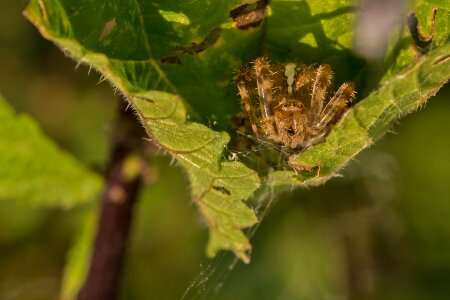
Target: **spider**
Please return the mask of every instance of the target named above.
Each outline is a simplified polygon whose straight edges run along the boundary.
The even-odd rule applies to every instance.
[[[239,70],[235,79],[243,105],[253,132],[257,138],[263,138],[281,144],[289,149],[308,148],[322,141],[330,131],[334,123],[338,122],[355,97],[354,84],[347,82],[342,84],[333,95],[330,90],[332,78],[332,71],[330,65],[324,64],[316,68],[314,66],[289,64],[283,65],[270,65],[267,57],[259,57],[254,62],[252,67],[244,66]]]

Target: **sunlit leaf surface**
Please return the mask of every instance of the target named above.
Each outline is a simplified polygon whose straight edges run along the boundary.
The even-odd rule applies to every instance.
[[[353,1],[271,1],[266,20],[246,29],[238,29],[232,18],[244,1],[192,1],[183,3],[163,1],[106,1],[32,0],[25,13],[45,37],[53,41],[75,59],[89,64],[98,70],[128,97],[148,132],[149,137],[169,153],[185,168],[191,183],[192,198],[210,227],[209,255],[213,255],[220,249],[230,249],[244,261],[248,261],[247,251],[251,246],[241,230],[257,222],[254,212],[242,202],[253,194],[260,184],[258,174],[239,162],[227,162],[222,156],[229,139],[229,133],[233,134],[231,118],[241,109],[232,80],[237,67],[264,53],[277,62],[297,61],[308,63],[328,63],[333,66],[336,82],[355,81],[359,92],[358,104],[332,132],[325,142],[290,158],[288,162],[298,170],[278,170],[267,177],[272,187],[322,182],[331,176],[358,152],[367,147],[388,130],[392,122],[421,105],[440,88],[449,77],[448,46],[443,47],[448,38],[448,5],[438,1],[416,1],[414,7],[423,28],[429,29],[429,18],[434,5],[439,6],[433,51],[417,60],[407,31],[404,27],[392,36],[385,60],[369,65],[352,54],[353,30],[357,10]],[[248,7],[257,7],[254,1],[248,1]]]
[[[128,96],[152,139],[174,156],[187,171],[191,184],[192,197],[210,227],[211,235],[208,252],[212,256],[220,249],[230,249],[244,261],[248,261],[247,251],[251,247],[241,229],[253,225],[257,220],[253,210],[241,202],[253,194],[259,185],[259,179],[256,173],[238,162],[222,162],[222,151],[229,140],[228,133],[215,131],[202,124],[186,121],[186,100],[192,108],[190,118],[210,123],[218,128],[229,128],[229,118],[239,107],[231,81],[234,67],[249,59],[256,50],[248,47],[248,42],[255,42],[261,38],[260,31],[239,32],[231,26],[230,10],[236,7],[236,2],[222,1],[179,4],[162,1],[147,2],[143,1],[128,2],[118,1],[53,1],[31,1],[26,10],[26,15],[39,29],[44,36],[52,40],[76,59],[91,64]]]

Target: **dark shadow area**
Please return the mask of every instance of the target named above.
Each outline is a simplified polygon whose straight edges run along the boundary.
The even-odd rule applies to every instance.
[[[256,2],[248,4],[244,4],[230,11],[230,17],[232,18],[235,25],[239,29],[245,30],[252,27],[256,27],[260,25],[263,20],[267,15],[267,7],[269,4],[269,0],[260,0]]]
[[[268,28],[265,42],[267,53],[272,59],[281,62],[294,62],[310,64],[321,64],[326,63],[331,65],[334,71],[335,81],[337,85],[345,81],[354,81],[358,91],[362,89],[365,81],[365,61],[355,56],[350,49],[342,45],[336,40],[328,37],[321,22],[349,14],[354,13],[357,8],[353,6],[343,7],[327,13],[312,14],[310,6],[304,1],[298,2],[280,1],[272,6],[272,14],[268,21]],[[314,41],[315,46],[301,42],[304,37]]]
[[[431,20],[430,35],[426,36],[420,31],[419,26],[419,22],[417,17],[415,13],[413,12],[408,16],[407,21],[408,27],[412,38],[414,42],[415,49],[421,55],[426,54],[430,49],[435,31],[435,21],[437,12],[437,8],[434,8]]]
[[[204,51],[208,48],[214,45],[218,40],[220,36],[222,30],[219,28],[215,28],[209,32],[206,36],[200,43],[192,42],[190,46],[183,46],[179,45],[175,46],[173,50],[166,56],[160,59],[160,62],[164,64],[173,64],[184,65],[179,57],[179,56],[183,54],[194,55],[200,53]]]

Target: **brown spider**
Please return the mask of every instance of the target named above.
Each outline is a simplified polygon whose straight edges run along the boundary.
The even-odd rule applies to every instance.
[[[341,117],[355,97],[354,84],[347,82],[341,85],[339,89],[333,95],[330,90],[332,78],[332,71],[330,66],[325,64],[316,68],[312,66],[291,64],[271,66],[266,57],[258,57],[251,68],[245,66],[240,69],[236,77],[236,82],[245,110],[253,131],[257,138],[264,138],[283,145],[291,149],[298,148],[307,148],[322,141],[329,132],[331,128]]]

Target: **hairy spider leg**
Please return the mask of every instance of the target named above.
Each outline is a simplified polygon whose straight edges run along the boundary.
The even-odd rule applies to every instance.
[[[324,129],[329,123],[340,118],[346,108],[348,103],[352,102],[355,97],[355,87],[353,83],[347,83],[342,84],[338,90],[327,104],[320,115],[320,119],[314,127],[315,131],[320,131]]]
[[[251,124],[252,130],[257,138],[259,138],[259,132],[258,132],[256,119],[250,102],[250,97],[249,90],[246,86],[246,83],[252,82],[252,78],[250,73],[251,73],[248,67],[245,66],[240,69],[238,74],[236,78],[236,82],[239,92],[241,98],[246,112],[249,120]]]
[[[256,75],[257,81],[258,92],[259,96],[263,99],[264,108],[263,115],[265,117],[273,117],[273,105],[272,90],[271,73],[269,64],[266,59],[262,57],[263,58],[257,58],[254,63],[254,70]]]
[[[303,149],[307,149],[316,144],[322,141],[323,141],[324,137],[329,133],[326,131],[322,131],[324,132],[319,132],[319,133],[315,135],[310,137],[307,139],[301,144],[300,145]]]
[[[339,120],[347,108],[347,104],[354,99],[355,92],[353,83],[344,83],[334,95],[330,89],[332,78],[332,71],[330,65],[321,65],[317,68],[312,66],[291,64],[270,66],[267,58],[261,57],[254,61],[252,68],[243,67],[237,76],[236,81],[244,107],[253,131],[258,138],[263,135],[265,140],[270,140],[276,143],[281,143],[286,150],[291,151],[296,148],[308,148],[322,141],[331,130],[331,126]]]
[[[287,129],[290,125],[289,124],[289,120],[286,112],[280,109],[275,109],[275,113],[274,120],[276,126],[278,130],[278,134],[270,136],[268,136],[268,138],[276,142],[282,142],[283,144],[288,145],[288,133],[286,127]]]
[[[287,100],[291,96],[287,94],[288,88],[288,83],[286,75],[286,70],[284,65],[279,64],[279,65],[270,66],[271,72],[272,94],[272,98],[274,105],[273,109],[274,113],[274,119],[273,121],[276,128],[276,132],[272,132],[272,136],[269,138],[275,141],[285,143],[286,138],[288,135],[286,128],[290,128],[290,115],[282,110],[284,107]],[[270,123],[270,120],[267,121]]]
[[[285,74],[285,66],[280,64],[277,65],[271,66],[270,65],[271,73],[272,95],[274,103],[274,111],[276,106],[280,104],[280,102],[287,98],[288,85],[287,78]]]
[[[309,126],[312,127],[317,123],[323,108],[325,99],[326,99],[328,89],[331,84],[332,74],[331,66],[326,64],[318,66],[312,89],[311,100],[311,105],[309,117]]]
[[[302,101],[305,106],[309,106],[311,103],[307,103],[307,99],[310,99],[312,92],[312,80],[314,77],[315,69],[311,66],[302,64],[297,66],[295,71],[296,75],[295,76],[295,80],[293,84],[293,97]]]
[[[266,58],[260,57],[255,60],[254,65],[254,69],[257,81],[258,93],[260,97],[263,101],[262,105],[263,109],[263,116],[265,119],[266,126],[268,125],[267,129],[272,135],[272,131],[276,135],[278,131],[274,121],[273,105],[272,86],[271,77],[272,73],[270,69],[270,66]]]

